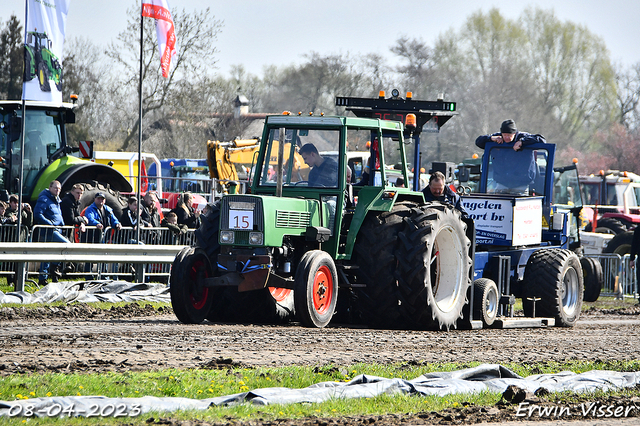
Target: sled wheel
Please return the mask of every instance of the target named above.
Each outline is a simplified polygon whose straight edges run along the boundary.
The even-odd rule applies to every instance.
[[[584,296],[583,300],[587,302],[595,302],[599,297],[604,283],[602,267],[597,259],[584,257],[580,259],[580,261],[582,267],[584,279]]]
[[[494,281],[486,278],[481,278],[474,281],[474,319],[481,319],[483,323],[486,327],[490,327],[496,320],[499,304],[499,295],[497,287]]]

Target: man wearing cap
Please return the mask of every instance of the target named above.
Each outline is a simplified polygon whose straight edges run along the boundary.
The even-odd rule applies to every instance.
[[[536,143],[546,143],[546,139],[541,135],[518,131],[514,120],[508,119],[503,122],[499,132],[488,135],[479,136],[474,143],[479,147],[485,150],[485,145],[490,142],[507,145],[513,149],[491,149],[491,166],[493,170],[493,180],[487,187],[488,192],[528,194],[528,188],[536,179],[538,172],[534,151],[521,152],[522,147]]]
[[[59,197],[61,189],[61,185],[59,181],[55,180],[50,183],[49,188],[44,190],[40,193],[34,209],[34,221],[36,225],[48,225],[55,228],[41,228],[41,231],[34,231],[33,237],[35,241],[44,242],[70,242],[67,238],[62,235],[60,228],[54,227],[63,226],[64,222],[60,205],[61,201]],[[39,285],[46,285],[49,273],[50,266],[50,262],[41,262],[39,273]],[[60,274],[59,269],[59,263],[53,264],[53,282],[57,282],[57,279]]]
[[[93,241],[90,235],[87,242],[100,242],[102,238],[102,233],[106,228],[111,227],[117,229],[121,229],[121,224],[110,207],[105,204],[106,200],[105,194],[101,192],[97,192],[94,198],[94,203],[87,207],[83,215],[87,218],[87,225],[96,229],[93,233]],[[91,233],[91,231],[87,231],[87,235]]]

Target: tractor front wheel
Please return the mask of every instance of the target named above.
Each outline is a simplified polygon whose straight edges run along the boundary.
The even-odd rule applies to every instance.
[[[213,291],[204,286],[203,280],[213,275],[209,259],[202,249],[191,247],[186,247],[178,253],[172,267],[170,292],[172,307],[177,317],[181,322],[189,324],[199,324],[208,316],[213,300]]]
[[[298,266],[295,278],[295,289],[294,293],[295,309],[298,317],[305,327],[324,328],[330,321],[334,313],[338,296],[338,284],[336,267],[333,260],[329,254],[320,250],[313,250],[304,254]]]

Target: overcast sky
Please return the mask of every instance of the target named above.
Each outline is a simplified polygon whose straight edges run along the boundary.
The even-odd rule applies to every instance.
[[[389,49],[400,36],[419,38],[432,45],[439,34],[449,31],[458,31],[471,13],[481,10],[485,12],[496,6],[505,17],[518,18],[527,6],[536,6],[549,10],[553,9],[560,20],[584,25],[593,33],[603,38],[614,62],[629,65],[640,63],[640,0],[539,0],[535,1],[469,0],[430,1],[426,0],[359,0],[324,0],[320,1],[286,0],[168,0],[171,7],[192,12],[210,7],[214,18],[224,21],[224,25],[216,43],[218,71],[227,75],[232,65],[242,64],[247,71],[262,77],[263,65],[287,65],[304,61],[303,55],[312,51],[325,55],[344,53],[358,54],[379,53],[391,58]],[[67,37],[85,36],[97,44],[105,45],[124,29],[126,22],[126,9],[135,3],[130,0],[71,0],[67,24]],[[24,0],[2,0],[0,18],[3,24],[13,12],[24,23]]]

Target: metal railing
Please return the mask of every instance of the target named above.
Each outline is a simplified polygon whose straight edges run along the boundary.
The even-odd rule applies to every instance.
[[[614,253],[608,254],[603,253],[595,255],[586,255],[585,257],[597,259],[601,263],[603,274],[603,285],[600,295],[605,296],[614,297],[622,299],[626,297],[637,299],[639,294],[638,289],[638,284],[635,269],[630,267],[630,256],[627,254],[623,256]]]
[[[38,275],[39,262],[62,263],[59,269],[68,278],[102,279],[106,278],[117,279],[133,277],[153,277],[157,281],[168,282],[172,259],[155,262],[148,255],[145,262],[135,260],[139,253],[147,253],[155,247],[172,246],[169,250],[174,256],[182,248],[195,242],[194,228],[175,235],[169,228],[140,228],[140,244],[136,242],[137,232],[135,228],[124,228],[118,229],[108,228],[103,231],[95,227],[86,227],[86,232],[80,232],[79,228],[71,226],[54,227],[36,224],[29,232],[25,227],[21,235],[28,247],[39,245],[72,244],[74,248],[70,249],[75,255],[75,260],[71,261],[66,257],[54,256],[43,260],[32,256],[31,249],[24,248],[30,257],[24,264],[24,276],[27,280],[30,275]],[[16,254],[6,250],[0,256],[0,275],[7,277],[10,282],[16,281],[16,290],[19,284],[17,279],[22,265],[17,265],[10,257]],[[130,255],[115,259],[111,254],[93,257],[94,250],[87,251],[84,257],[82,251],[75,250],[81,246],[117,246],[126,246],[126,252]],[[15,225],[10,226],[0,226],[0,244],[17,242],[18,238]],[[72,243],[55,243],[49,242],[55,229]]]

